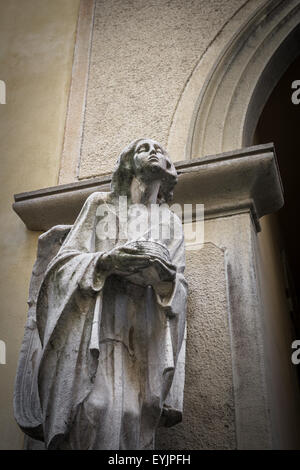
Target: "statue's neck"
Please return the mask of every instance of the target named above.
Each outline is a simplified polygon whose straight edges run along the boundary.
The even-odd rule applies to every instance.
[[[160,180],[156,180],[151,182],[144,183],[140,178],[134,177],[131,183],[129,196],[131,204],[142,204],[147,205],[156,204],[157,202],[158,195],[161,182]]]

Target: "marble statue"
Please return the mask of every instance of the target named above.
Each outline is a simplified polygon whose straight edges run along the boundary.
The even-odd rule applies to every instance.
[[[29,311],[16,380],[14,402],[16,421],[27,435],[44,442],[47,449],[153,449],[155,432],[159,425],[171,426],[181,421],[184,378],[185,344],[185,315],[187,295],[187,284],[184,277],[185,259],[184,244],[181,221],[168,207],[177,178],[176,170],[167,153],[158,143],[150,139],[140,139],[130,144],[120,155],[111,181],[111,192],[94,192],[86,201],[73,226],[56,226],[40,237],[37,260],[33,271],[29,299]]]

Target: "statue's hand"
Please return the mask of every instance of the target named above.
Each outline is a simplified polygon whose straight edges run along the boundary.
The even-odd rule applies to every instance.
[[[142,255],[149,258],[149,263],[147,267],[150,266],[155,269],[157,275],[160,281],[170,282],[174,280],[176,276],[176,267],[172,263],[167,261],[161,257],[157,254],[153,254],[152,252],[147,250],[140,247],[139,249],[133,248],[128,249],[128,253],[129,252],[137,254]]]
[[[125,245],[124,250],[129,253],[145,257],[148,263],[145,267],[151,267],[151,271],[155,270],[156,274],[153,279],[152,277],[152,282],[161,282],[165,281],[169,282],[173,281],[176,276],[176,267],[171,262],[160,256],[159,251],[150,246],[144,245],[142,241],[136,245],[138,246],[131,247]],[[144,267],[140,268],[144,270]]]
[[[140,271],[150,266],[150,257],[146,254],[139,254],[136,250],[125,247],[117,247],[106,253],[100,258],[97,267],[99,271],[107,271],[111,273],[120,273],[129,274]]]

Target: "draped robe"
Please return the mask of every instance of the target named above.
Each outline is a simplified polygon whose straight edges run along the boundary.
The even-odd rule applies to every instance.
[[[41,352],[37,367],[37,384],[44,441],[48,449],[151,449],[154,445],[154,433],[164,414],[169,426],[180,420],[181,410],[176,409],[183,391],[182,374],[177,369],[182,368],[184,353],[184,340],[187,286],[183,275],[185,263],[183,238],[180,220],[171,212],[170,219],[181,231],[181,238],[160,240],[169,250],[171,261],[176,267],[176,275],[168,294],[163,296],[152,286],[142,286],[129,281],[126,277],[101,270],[101,256],[117,245],[123,245],[124,241],[109,239],[100,239],[97,235],[97,208],[108,201],[109,193],[93,193],[86,201],[76,221],[58,253],[49,264],[39,291],[36,308],[36,322],[41,342]]]

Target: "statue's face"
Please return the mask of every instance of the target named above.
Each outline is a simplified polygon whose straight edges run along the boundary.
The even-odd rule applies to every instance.
[[[161,170],[166,170],[171,167],[171,163],[168,158],[164,153],[162,146],[157,142],[150,139],[146,139],[139,142],[136,147],[133,159],[135,170],[137,174],[140,173],[145,174],[145,172],[151,174],[157,174],[161,173]]]

